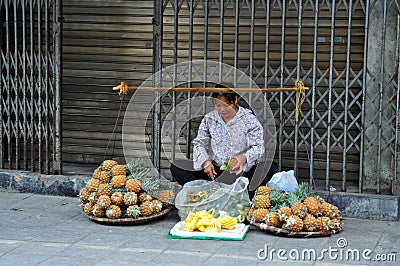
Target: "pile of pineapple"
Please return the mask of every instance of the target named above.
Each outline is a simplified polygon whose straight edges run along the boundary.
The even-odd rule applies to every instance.
[[[322,198],[313,193],[311,187],[307,184],[303,183],[298,186],[296,191],[289,193],[277,190],[273,190],[267,186],[261,186],[256,189],[255,194],[251,202],[251,206],[246,219],[251,223],[264,223],[270,226],[286,229],[295,232],[330,232],[341,229],[341,219],[339,211],[337,207],[327,202]]]
[[[133,161],[125,166],[120,164],[113,160],[105,160],[93,173],[92,178],[88,180],[86,187],[82,188],[79,193],[80,203],[80,207],[85,214],[97,217],[106,217],[111,219],[126,218],[137,218],[143,216],[150,216],[160,212],[174,202],[175,194],[170,190],[160,190],[159,185],[157,181],[149,177],[147,169],[137,161]]]

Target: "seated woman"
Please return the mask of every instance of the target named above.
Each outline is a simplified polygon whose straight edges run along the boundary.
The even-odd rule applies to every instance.
[[[257,178],[260,185],[265,185],[274,173],[278,172],[278,167],[276,163],[272,162],[259,162],[264,153],[264,144],[263,127],[252,111],[238,105],[238,94],[232,91],[227,93],[213,93],[215,110],[209,113],[203,118],[199,127],[197,136],[193,141],[194,146],[193,153],[193,165],[189,165],[190,161],[178,160],[173,163],[170,168],[173,177],[179,184],[183,185],[187,182],[199,179],[210,180],[214,181],[217,177],[219,181],[226,183],[233,183],[238,176],[242,175],[250,179]],[[233,161],[230,168],[225,171],[219,168],[228,161]],[[250,191],[250,195],[254,194]]]

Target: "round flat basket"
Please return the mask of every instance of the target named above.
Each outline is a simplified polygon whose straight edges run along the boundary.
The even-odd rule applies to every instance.
[[[174,207],[170,206],[165,209],[164,208],[161,212],[148,216],[144,216],[136,218],[121,218],[117,219],[103,218],[95,217],[91,215],[86,215],[89,219],[97,223],[105,224],[110,225],[132,225],[145,223],[156,220],[160,219],[161,217],[165,215]]]
[[[267,225],[263,223],[252,223],[252,225],[253,225],[264,231],[274,234],[283,236],[294,237],[323,237],[330,236],[339,232],[343,230],[343,226],[342,225],[337,229],[328,231],[308,232],[295,232],[285,229]]]

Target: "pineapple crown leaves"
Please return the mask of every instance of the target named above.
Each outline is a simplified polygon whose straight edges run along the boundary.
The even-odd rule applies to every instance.
[[[315,194],[313,191],[312,187],[307,183],[303,182],[304,183],[299,184],[296,189],[293,193],[294,194],[298,197],[300,202],[302,202],[308,197],[315,196]]]
[[[141,188],[154,198],[159,192],[159,181],[157,178],[153,177],[150,176],[148,168],[142,164],[142,160],[140,159],[135,159],[125,165],[128,174],[127,179],[135,179],[141,182]]]

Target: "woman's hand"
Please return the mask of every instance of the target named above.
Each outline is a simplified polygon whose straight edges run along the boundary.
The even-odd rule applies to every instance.
[[[203,165],[204,169],[204,171],[211,180],[214,181],[214,179],[217,174],[215,170],[214,166],[211,161],[205,161]]]
[[[232,168],[231,167],[230,172],[235,174],[238,175],[242,173],[243,172],[243,168],[247,161],[247,159],[245,155],[237,155],[230,158],[236,160],[237,164]]]

